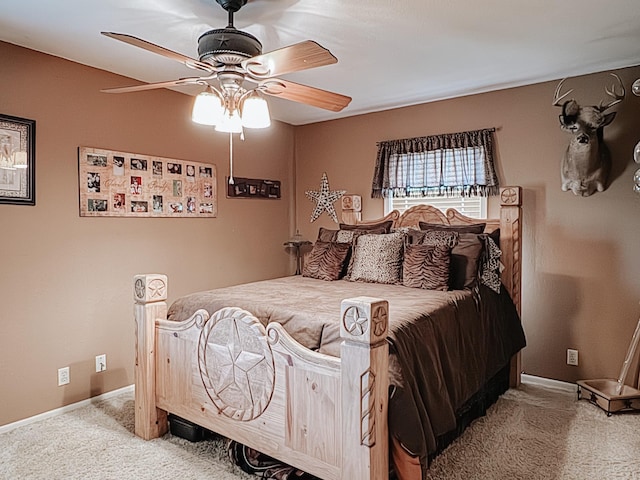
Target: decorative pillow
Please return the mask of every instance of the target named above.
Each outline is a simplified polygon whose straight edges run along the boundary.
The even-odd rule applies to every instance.
[[[412,244],[420,244],[425,235],[424,231],[409,227],[402,227],[394,231],[404,233],[405,237],[405,245]]]
[[[387,234],[367,234],[359,236],[356,240],[349,273],[346,278],[347,280],[389,284],[401,284],[401,274],[404,234],[399,232]]]
[[[488,287],[497,293],[500,293],[501,284],[500,271],[500,259],[502,252],[494,241],[492,236],[487,236],[485,245],[485,249],[489,254],[483,256],[484,260],[481,265],[480,272],[480,282]]]
[[[335,236],[335,241],[339,243],[347,243],[353,246],[355,245],[355,242],[359,236],[367,234],[384,234],[386,233],[382,227],[377,229],[369,230],[352,229],[354,230],[338,230]],[[353,255],[349,255],[349,258],[346,270],[346,274],[348,277],[352,269],[353,259]],[[353,247],[350,252],[351,254],[353,251]]]
[[[317,241],[308,256],[303,268],[302,276],[329,281],[337,280],[342,276],[344,268],[345,261],[349,252],[351,245],[347,243],[325,242]]]
[[[455,231],[459,233],[469,233],[482,234],[486,226],[486,223],[482,223],[461,225],[455,225],[435,224],[423,222],[419,222],[420,229],[425,231],[432,230],[436,230]]]
[[[447,246],[423,245],[414,245],[410,244],[405,246],[403,266],[403,284],[407,287],[446,291],[449,287],[449,271],[451,255],[451,248]]]
[[[330,242],[351,243],[356,235],[357,234],[382,234],[389,233],[389,229],[387,225],[374,228],[370,226],[366,228],[362,228],[358,225],[351,226],[347,226],[350,228],[336,230],[329,229],[322,227],[319,228],[317,240],[324,242]]]
[[[342,230],[337,230],[333,241],[341,243],[353,243],[354,239],[361,235],[366,234],[383,234],[388,233],[382,227],[377,229],[368,230],[356,229]]]
[[[451,252],[450,271],[450,288],[453,290],[459,290],[473,287],[478,278],[481,259],[484,248],[486,234],[461,233],[451,230],[428,230],[423,232],[424,236],[418,241],[419,244],[434,245],[448,245],[452,248]]]
[[[339,224],[340,230],[360,230],[367,231],[383,229],[385,233],[389,233],[393,225],[393,220],[389,220],[387,221],[381,222],[373,224],[358,224],[354,225],[346,224]]]
[[[498,248],[500,247],[500,228],[497,228],[497,229],[493,231],[488,234],[489,236],[495,243]]]
[[[477,280],[479,273],[480,263],[483,252],[486,235],[480,235],[468,233],[461,233],[458,242],[453,248],[451,252],[451,270],[450,285],[452,289],[459,290],[473,287]]]
[[[322,227],[320,227],[318,232],[318,236],[317,240],[323,242],[330,242],[335,241],[335,238],[338,232],[338,230],[333,230]]]
[[[354,230],[338,230],[336,235],[335,237],[335,241],[339,243],[352,243],[355,237],[359,236],[358,232]]]
[[[414,231],[407,236],[411,241],[410,243],[440,246],[448,246],[452,248],[456,246],[459,240],[459,233],[454,231],[440,231],[436,230],[430,231]]]

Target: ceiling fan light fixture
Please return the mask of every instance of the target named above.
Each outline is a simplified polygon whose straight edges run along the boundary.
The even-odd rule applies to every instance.
[[[238,112],[236,108],[230,112],[227,109],[222,116],[220,122],[216,125],[215,130],[219,132],[232,133],[241,133],[243,125],[242,126],[242,121]]]
[[[224,109],[222,100],[218,94],[209,87],[204,91],[197,95],[195,99],[192,111],[192,120],[193,122],[205,125],[212,126],[219,124],[222,120],[224,115]]]
[[[192,112],[192,122],[214,127],[216,131],[230,133],[242,133],[243,128],[268,128],[271,124],[269,106],[263,95],[277,96],[283,99],[337,112],[345,108],[352,101],[350,97],[308,86],[276,78],[285,74],[333,64],[338,61],[330,51],[313,41],[308,40],[262,54],[262,43],[250,33],[236,29],[233,22],[234,14],[250,0],[215,0],[228,14],[228,26],[207,31],[198,38],[198,60],[131,35],[112,32],[102,32],[103,35],[179,62],[191,69],[199,70],[200,74],[171,81],[150,83],[125,87],[102,89],[106,93],[123,93],[190,85],[202,85],[206,90],[195,97]],[[250,90],[244,87],[245,80],[259,84]],[[6,168],[5,161],[0,163],[0,167]],[[216,80],[217,84],[209,83]]]
[[[266,99],[256,91],[253,91],[248,97],[244,99],[242,107],[242,126],[246,128],[254,128],[256,129],[269,127],[271,124],[269,108]]]

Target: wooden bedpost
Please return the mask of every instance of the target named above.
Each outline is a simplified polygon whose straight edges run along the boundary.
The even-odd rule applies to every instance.
[[[341,384],[342,406],[342,469],[340,478],[351,480],[376,480],[387,477],[389,468],[387,416],[388,404],[388,345],[386,339],[388,328],[388,301],[367,297],[358,297],[344,300],[341,305]]]
[[[134,311],[136,326],[135,367],[135,434],[147,440],[164,435],[168,430],[167,413],[163,410],[156,408],[155,348],[156,334],[155,329],[156,319],[166,319],[167,307],[165,300],[167,299],[167,279],[166,275],[150,274],[134,276],[134,298],[135,302]]]
[[[503,258],[504,269],[501,276],[502,281],[510,294],[519,315],[521,315],[521,286],[522,246],[521,242],[522,234],[521,208],[522,202],[522,187],[512,186],[501,188],[500,193],[501,206],[500,225],[500,247],[503,252],[509,252]],[[511,359],[510,384],[514,388],[520,384],[521,362],[521,354],[520,352]]]

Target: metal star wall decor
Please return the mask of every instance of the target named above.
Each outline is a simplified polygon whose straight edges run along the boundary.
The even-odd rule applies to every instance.
[[[338,223],[337,215],[333,204],[345,194],[347,190],[330,191],[328,179],[326,172],[324,172],[322,176],[320,191],[306,191],[305,193],[308,198],[316,202],[316,206],[311,216],[311,222],[314,222],[325,210],[335,223]]]

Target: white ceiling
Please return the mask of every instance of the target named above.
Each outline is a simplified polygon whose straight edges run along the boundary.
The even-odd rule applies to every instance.
[[[235,27],[257,36],[266,52],[308,39],[314,40],[330,50],[339,60],[337,64],[287,75],[283,78],[351,96],[351,105],[339,114],[270,97],[273,118],[297,125],[499,89],[640,64],[640,0],[359,0],[250,0],[235,16]],[[147,82],[165,81],[193,75],[193,71],[174,61],[100,35],[100,31],[127,33],[197,59],[197,39],[206,30],[227,26],[227,13],[213,0],[0,0],[0,39],[12,43]],[[200,90],[182,88],[182,92],[194,94]]]

